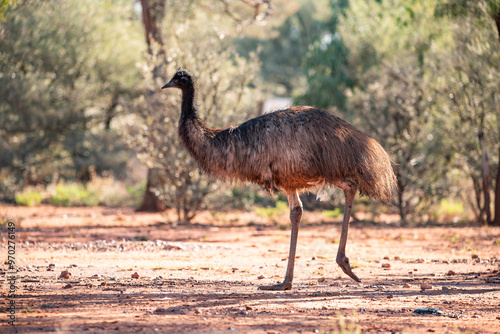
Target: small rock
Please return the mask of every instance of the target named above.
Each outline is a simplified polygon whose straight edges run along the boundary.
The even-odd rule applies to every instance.
[[[383,263],[382,266],[382,268],[386,269],[390,269],[391,267],[390,263]]]
[[[160,314],[164,313],[168,313],[169,311],[170,310],[160,307],[158,307],[158,308],[154,310],[154,313]]]
[[[476,254],[472,254],[471,258],[473,259],[477,259],[480,257]]]
[[[442,286],[442,290],[450,290],[450,288],[446,286]]]
[[[424,290],[431,289],[433,288],[432,285],[431,285],[427,283],[422,283],[420,286],[421,289]]]
[[[395,260],[401,260],[399,256],[395,256],[394,259]]]
[[[392,299],[395,297],[391,294],[387,296],[388,299]]]
[[[386,260],[390,260],[389,256],[384,256],[384,258],[382,259]]]
[[[435,308],[420,308],[415,310],[414,309],[413,313],[420,314],[441,315],[444,313],[440,310]]]
[[[202,311],[198,308],[196,309],[195,309],[194,313],[197,314],[202,314]]]
[[[247,311],[253,310],[254,309],[250,306],[246,305],[245,308]]]
[[[69,283],[67,284],[62,288],[64,289],[68,289],[74,287]]]
[[[318,278],[317,282],[318,281],[320,283],[325,281],[326,279],[324,277]]]
[[[132,278],[137,279],[141,276],[136,272],[132,274],[131,277]]]
[[[406,282],[403,286],[403,288],[411,288],[411,285],[407,283]]]
[[[449,276],[456,275],[456,274],[453,270],[449,270],[447,274]]]
[[[256,278],[259,279],[259,280],[267,278],[265,275],[261,275]]]
[[[62,271],[59,278],[69,279],[70,278],[72,274],[69,271],[65,270],[66,271]]]

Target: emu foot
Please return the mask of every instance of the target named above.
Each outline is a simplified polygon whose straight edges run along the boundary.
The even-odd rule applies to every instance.
[[[360,279],[353,273],[351,268],[350,266],[349,259],[345,256],[341,257],[337,257],[336,262],[347,275],[357,282],[360,282]]]
[[[292,283],[290,282],[285,282],[278,284],[274,285],[260,286],[259,285],[258,290],[265,290],[278,291],[291,290],[292,288]]]

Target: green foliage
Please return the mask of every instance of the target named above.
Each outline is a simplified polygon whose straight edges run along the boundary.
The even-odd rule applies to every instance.
[[[318,107],[325,108],[335,106],[341,109],[345,109],[346,101],[345,90],[353,86],[354,81],[352,72],[348,63],[349,55],[349,51],[338,31],[337,27],[341,16],[345,15],[345,11],[348,6],[348,1],[344,0],[334,0],[330,2],[332,16],[320,26],[320,31],[309,46],[307,54],[305,56],[305,68],[308,85],[307,92],[299,98],[304,103],[314,105]]]
[[[21,192],[16,194],[15,199],[16,204],[29,207],[36,206],[40,205],[43,199],[43,196],[38,190],[34,189],[25,189],[25,190]]]
[[[234,41],[237,47],[238,52],[243,56],[248,57],[254,52],[258,52],[259,58],[261,62],[260,74],[263,80],[263,84],[267,84],[266,89],[277,95],[286,96],[292,96],[302,94],[307,88],[307,83],[300,79],[303,75],[303,62],[312,42],[320,32],[320,27],[321,23],[315,17],[320,9],[323,10],[324,5],[320,3],[307,1],[302,4],[298,10],[286,18],[282,24],[266,34],[273,37],[259,38],[246,36],[242,36]]]
[[[275,223],[285,220],[289,212],[288,204],[286,202],[282,201],[277,201],[275,207],[268,207],[264,208],[260,207],[259,208],[255,208],[255,213],[262,218],[266,219]]]
[[[133,4],[118,0],[93,3],[70,0],[62,2],[38,1],[12,8],[5,20],[0,22],[0,167],[16,177],[16,182],[21,183],[33,173],[41,174],[73,169],[77,177],[85,175],[93,164],[97,171],[115,166],[117,152],[121,146],[110,122],[123,112],[123,107],[136,90],[140,76],[135,64],[145,46],[137,23],[132,20]],[[115,134],[113,145],[106,145],[105,135],[110,137]]]
[[[141,183],[136,185],[126,186],[126,189],[130,196],[130,200],[129,205],[136,207],[140,205],[142,198],[146,189],[146,184],[147,183],[143,182]],[[117,203],[117,205],[123,205],[123,203]]]
[[[94,206],[99,204],[99,198],[97,192],[87,190],[83,185],[79,184],[70,184],[58,183],[55,189],[55,192],[49,200],[49,204],[50,203],[57,206]]]
[[[439,208],[442,213],[449,216],[460,215],[464,213],[464,207],[462,202],[456,201],[452,201],[448,199],[444,198],[446,199],[442,199]]]
[[[340,209],[340,208],[336,208],[333,210],[323,210],[322,213],[325,216],[331,218],[337,218],[343,215],[343,210]]]

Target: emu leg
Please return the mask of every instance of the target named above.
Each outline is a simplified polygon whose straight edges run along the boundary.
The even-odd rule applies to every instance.
[[[284,281],[277,285],[261,286],[257,289],[262,290],[291,290],[293,278],[295,257],[299,226],[302,214],[302,204],[296,190],[287,192],[287,197],[289,205],[290,210],[291,230],[291,237],[289,255],[287,269]]]
[[[340,241],[336,261],[337,263],[345,273],[355,281],[360,282],[360,279],[353,273],[348,259],[345,254],[345,250],[347,241],[349,224],[353,202],[357,190],[357,186],[353,183],[345,181],[340,181],[335,185],[344,191],[345,201],[345,209],[342,228]]]

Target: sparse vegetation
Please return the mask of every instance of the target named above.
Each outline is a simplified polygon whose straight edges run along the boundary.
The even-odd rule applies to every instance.
[[[15,198],[16,204],[24,206],[37,206],[44,202],[58,206],[92,206],[101,205],[113,207],[120,207],[135,206],[140,202],[145,186],[144,182],[134,185],[126,185],[122,182],[117,180],[112,177],[102,177],[94,176],[91,181],[85,184],[79,183],[65,183],[61,182],[54,186],[50,185],[47,187],[27,188],[20,192],[16,193]]]
[[[258,216],[274,223],[278,223],[281,221],[286,220],[289,212],[288,205],[285,201],[277,201],[274,207],[256,208],[255,211]],[[284,227],[287,228],[287,225]]]
[[[329,218],[338,218],[342,216],[344,211],[339,208],[335,208],[334,210],[323,210],[322,213],[325,216]]]
[[[16,194],[15,196],[15,200],[16,204],[30,207],[37,206],[41,204],[43,199],[43,195],[39,191],[35,189],[31,189],[27,188],[28,189],[25,189],[21,192]]]

